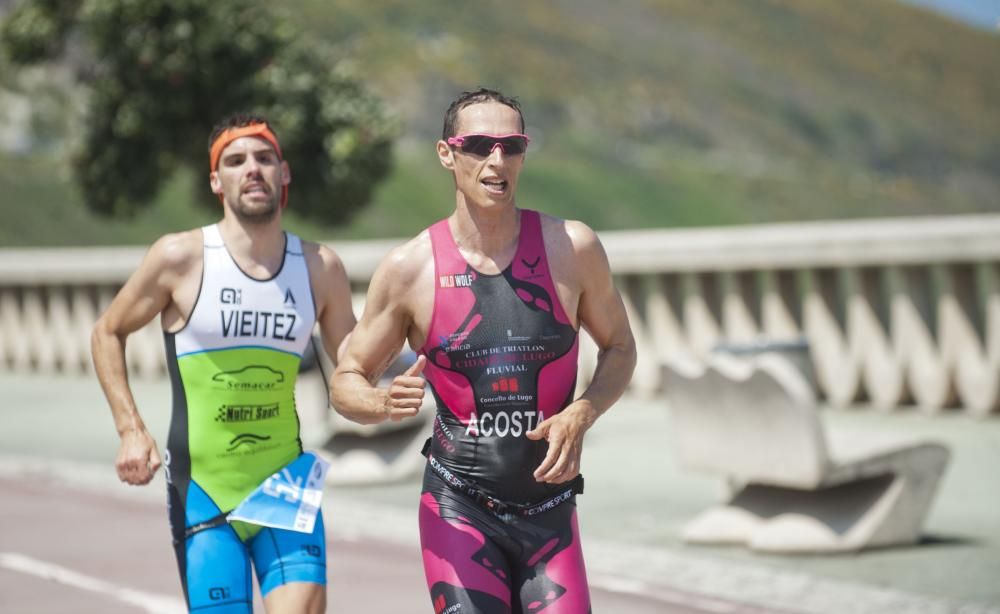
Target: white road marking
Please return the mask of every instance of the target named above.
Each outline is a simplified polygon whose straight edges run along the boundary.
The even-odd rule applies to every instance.
[[[15,571],[39,577],[87,591],[104,594],[124,603],[136,606],[151,614],[182,614],[188,611],[182,600],[172,597],[135,590],[92,577],[64,567],[29,557],[18,553],[0,552],[0,566]]]
[[[681,549],[644,546],[632,543],[584,538],[591,584],[609,590],[677,604],[686,597],[690,606],[713,612],[723,612],[730,603],[737,612],[754,613],[771,611],[802,612],[817,614],[904,612],[943,614],[960,611],[964,614],[1000,614],[1000,605],[913,593],[852,580],[835,579],[753,562],[730,561],[708,555],[688,553]],[[361,502],[347,498],[334,497],[323,505],[328,534],[357,541],[375,540],[419,549],[418,517],[412,510],[373,502]],[[77,488],[116,497],[162,504],[164,487],[125,488],[106,467],[83,462],[0,453],[0,477],[16,479],[37,475]],[[162,471],[154,479],[162,480]]]

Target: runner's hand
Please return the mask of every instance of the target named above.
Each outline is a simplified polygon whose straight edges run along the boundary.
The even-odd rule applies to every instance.
[[[415,362],[402,374],[393,379],[383,403],[383,410],[387,419],[397,422],[409,417],[416,416],[423,403],[426,381],[421,375],[426,363],[426,356],[420,355]]]
[[[116,470],[121,481],[133,485],[143,485],[149,483],[161,465],[161,460],[155,442],[152,437],[146,430],[128,430],[122,437],[118,455],[116,461]]]
[[[549,444],[547,454],[533,474],[537,482],[560,484],[573,479],[580,473],[583,440],[586,431],[596,419],[596,413],[588,401],[576,401],[558,413],[538,424],[536,428],[526,433],[528,439],[537,440],[546,439]]]

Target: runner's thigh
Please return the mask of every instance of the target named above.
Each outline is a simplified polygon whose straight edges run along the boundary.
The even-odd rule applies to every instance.
[[[183,547],[177,549],[177,555],[185,557],[182,565],[189,610],[214,614],[244,614],[252,612],[253,595],[249,551],[229,524],[199,532],[184,541]]]
[[[514,532],[522,541],[522,557],[519,563],[513,564],[513,585],[518,588],[515,609],[525,612],[543,611],[547,614],[587,614],[590,610],[590,597],[578,527],[575,502],[568,502],[535,517],[519,519],[515,524],[520,530]]]
[[[295,582],[307,582],[325,586],[327,582],[326,575],[326,556],[325,533],[322,514],[318,512],[313,532],[310,534],[287,530],[270,528],[263,528],[249,543],[262,595],[265,596],[276,587]]]
[[[419,514],[419,522],[422,552],[426,578],[435,614],[462,614],[474,612],[478,614],[510,614],[511,608],[510,571],[504,554],[491,537],[488,522],[481,512],[446,490],[422,493]]]

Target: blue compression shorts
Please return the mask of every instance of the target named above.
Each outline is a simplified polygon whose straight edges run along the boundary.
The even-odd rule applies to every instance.
[[[253,526],[238,521],[203,530],[185,538],[182,533],[174,536],[174,547],[188,608],[192,611],[220,614],[248,614],[252,612],[253,595],[251,565],[255,571],[263,597],[277,587],[294,582],[304,582],[326,585],[326,563],[325,530],[321,512],[311,534],[287,530]],[[246,536],[243,540],[237,532],[237,527]]]

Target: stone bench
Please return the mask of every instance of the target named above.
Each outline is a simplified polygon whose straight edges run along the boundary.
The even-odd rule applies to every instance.
[[[870,432],[830,434],[824,427],[813,390],[804,375],[787,359],[772,353],[748,359],[714,355],[707,364],[672,362],[664,365],[666,394],[670,409],[675,453],[682,467],[721,474],[734,488],[730,501],[704,511],[685,526],[681,535],[686,542],[706,544],[743,544],[756,551],[789,553],[855,551],[865,548],[915,543],[919,540],[922,526],[951,453],[944,445],[929,442],[874,438]]]

